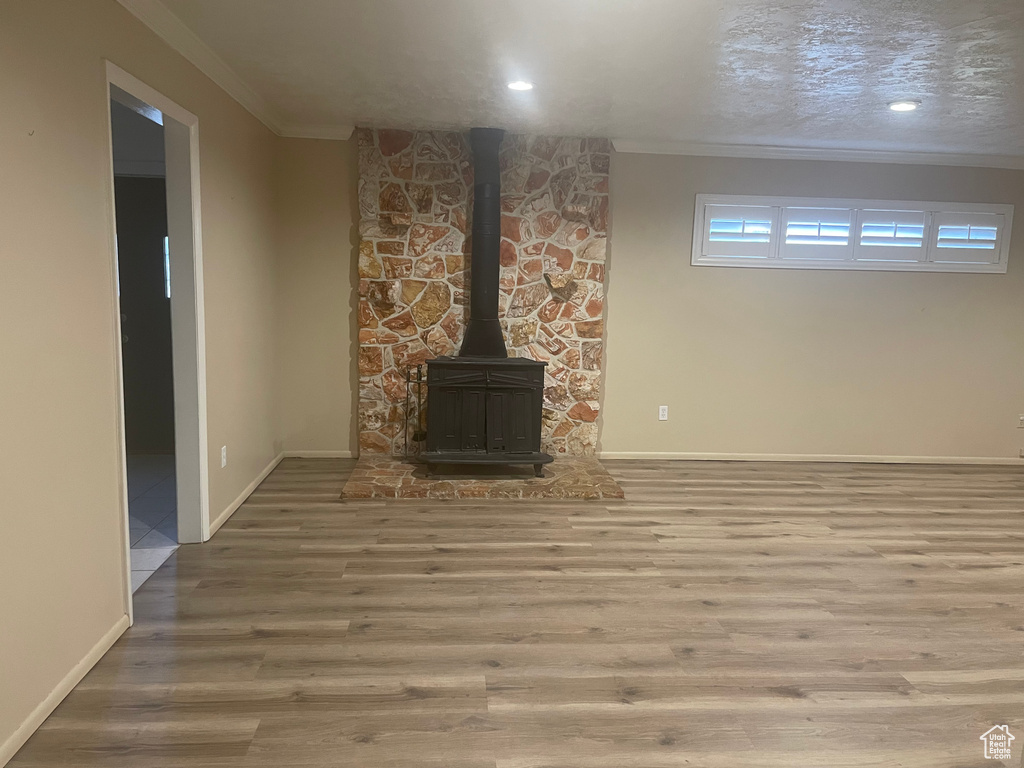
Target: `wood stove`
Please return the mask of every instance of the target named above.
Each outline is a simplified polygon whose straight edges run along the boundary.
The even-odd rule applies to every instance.
[[[521,358],[492,360],[457,357],[442,357],[428,362],[427,451],[420,456],[429,464],[533,464],[536,476],[542,476],[542,465],[551,461],[553,457],[540,451],[541,413],[545,363]]]
[[[458,357],[441,357],[427,362],[428,399],[426,449],[419,457],[429,466],[444,464],[481,465],[508,464],[533,465],[536,476],[542,476],[543,465],[553,458],[540,450],[544,370],[546,363],[523,358],[508,358],[498,317],[500,222],[500,176],[498,153],[504,133],[501,129],[473,128],[470,135],[474,158],[474,203],[472,235],[470,315]]]

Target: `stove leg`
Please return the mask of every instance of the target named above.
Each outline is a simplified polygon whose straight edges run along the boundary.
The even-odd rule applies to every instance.
[[[535,477],[539,478],[543,476],[543,464],[535,464],[534,467]]]

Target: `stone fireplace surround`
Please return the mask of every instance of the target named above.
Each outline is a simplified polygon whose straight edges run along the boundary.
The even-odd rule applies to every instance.
[[[360,451],[367,454],[401,454],[404,448],[405,368],[441,355],[458,353],[468,309],[468,278],[473,178],[472,154],[463,133],[358,128],[360,228],[359,275],[359,415]],[[546,361],[542,449],[555,455],[591,456],[596,448],[603,349],[604,284],[607,235],[610,141],[603,139],[506,135],[500,157],[502,177],[501,269],[499,311],[509,355]]]

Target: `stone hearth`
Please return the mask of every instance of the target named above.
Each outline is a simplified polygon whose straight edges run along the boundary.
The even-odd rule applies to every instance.
[[[342,492],[343,499],[551,499],[584,500],[624,499],[624,492],[598,460],[588,457],[561,457],[545,467],[544,477],[536,478],[529,472],[507,467],[488,468],[486,478],[467,474],[464,469],[454,468],[443,474],[427,478],[425,465],[386,455],[363,454]]]

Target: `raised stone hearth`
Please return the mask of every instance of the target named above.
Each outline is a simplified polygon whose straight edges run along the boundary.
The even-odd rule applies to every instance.
[[[363,454],[341,494],[344,499],[556,499],[581,500],[624,499],[624,492],[597,459],[586,457],[561,457],[546,466],[542,478],[533,477],[532,472],[510,467],[488,467],[486,475],[468,474],[466,469],[455,467],[429,478],[424,465],[385,455]]]

